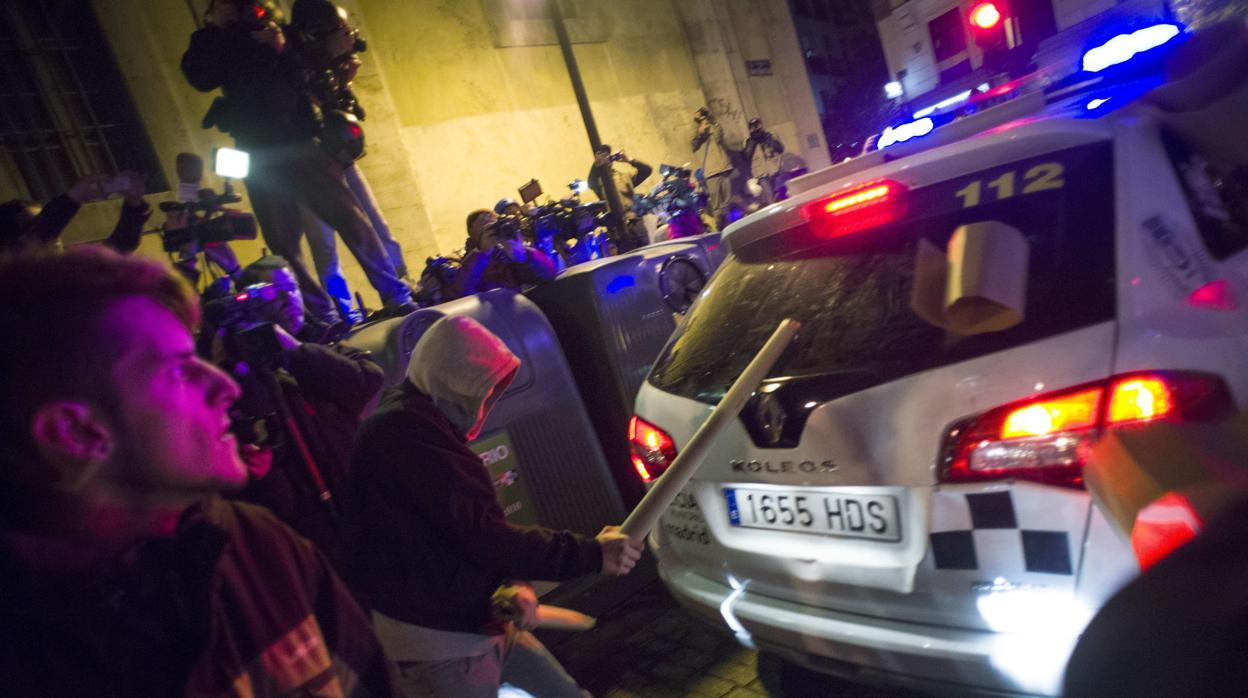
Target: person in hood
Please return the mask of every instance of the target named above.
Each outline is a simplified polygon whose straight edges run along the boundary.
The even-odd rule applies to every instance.
[[[248,474],[229,429],[229,408],[241,393],[231,377],[195,355],[191,332],[199,317],[193,291],[173,270],[100,247],[86,246],[58,255],[33,254],[0,261],[0,324],[0,465],[0,667],[4,696],[396,696],[385,658],[364,613],[315,548],[261,508],[222,501],[217,492],[240,487]]]
[[[641,555],[643,543],[607,526],[593,539],[570,532],[507,523],[487,470],[466,443],[477,437],[488,414],[515,376],[521,361],[494,335],[471,318],[446,317],[434,323],[416,344],[403,382],[387,393],[357,434],[345,512],[348,582],[373,610],[374,626],[391,660],[397,663],[401,686],[408,696],[494,697],[504,680],[542,698],[583,695],[575,682],[527,629],[536,622],[536,597],[526,579],[563,580],[597,572],[609,575],[627,575]],[[509,613],[520,620],[504,624],[491,609],[495,594],[513,601]]]

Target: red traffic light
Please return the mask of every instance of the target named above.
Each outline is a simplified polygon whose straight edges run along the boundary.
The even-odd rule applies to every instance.
[[[969,15],[969,21],[975,27],[982,30],[986,30],[994,28],[998,26],[1002,19],[1002,15],[1000,11],[993,2],[984,2],[974,6]]]

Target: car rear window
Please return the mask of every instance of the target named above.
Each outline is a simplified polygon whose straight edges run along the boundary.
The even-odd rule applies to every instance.
[[[804,323],[800,335],[768,377],[844,376],[842,395],[926,370],[980,356],[1111,319],[1114,315],[1113,210],[1111,145],[1102,143],[1055,152],[909,191],[908,216],[900,222],[830,240],[820,239],[804,226],[735,251],[725,262],[656,362],[648,379],[658,389],[711,404],[716,403],[784,317],[793,317]],[[1022,230],[1030,246],[1029,275],[1024,321],[1004,331],[972,336],[958,336],[924,322],[909,307],[918,242],[924,238],[944,250],[957,226],[993,219]]]

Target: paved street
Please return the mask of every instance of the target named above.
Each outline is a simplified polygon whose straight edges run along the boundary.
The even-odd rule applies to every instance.
[[[677,605],[660,582],[655,581],[619,606],[600,616],[598,627],[587,633],[550,639],[551,649],[583,686],[597,696],[609,698],[675,698],[681,696],[709,698],[750,698],[769,695],[758,677],[757,653],[742,647],[729,637],[690,615]]]
[[[760,668],[758,653],[741,647],[735,640],[680,608],[657,579],[606,613],[600,613],[598,627],[584,634],[543,634],[543,639],[582,686],[601,698],[752,698],[762,696],[794,698],[887,698],[918,697],[910,692],[843,685],[833,679],[793,670],[783,672],[772,658],[764,657]]]

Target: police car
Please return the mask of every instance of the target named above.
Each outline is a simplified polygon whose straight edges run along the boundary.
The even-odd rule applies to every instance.
[[[1056,695],[1072,645],[1098,607],[1139,569],[1130,547],[1083,485],[1084,447],[1105,432],[1154,420],[1214,420],[1248,402],[1248,213],[1242,151],[1248,139],[1244,117],[1219,120],[1231,104],[1245,104],[1243,45],[1232,46],[1230,81],[1216,90],[1219,55],[1183,80],[1161,84],[1161,65],[1197,42],[1183,27],[1168,23],[1125,30],[1089,50],[1071,78],[984,91],[1010,99],[889,128],[877,142],[882,148],[797,181],[798,195],[733,225],[723,237],[730,254],[659,357],[636,399],[630,434],[636,470],[648,482],[662,473],[783,317],[802,321],[800,334],[736,420],[718,436],[703,463],[649,539],[665,583],[680,603],[735,634],[742,643],[827,674],[958,695],[989,693]]]

